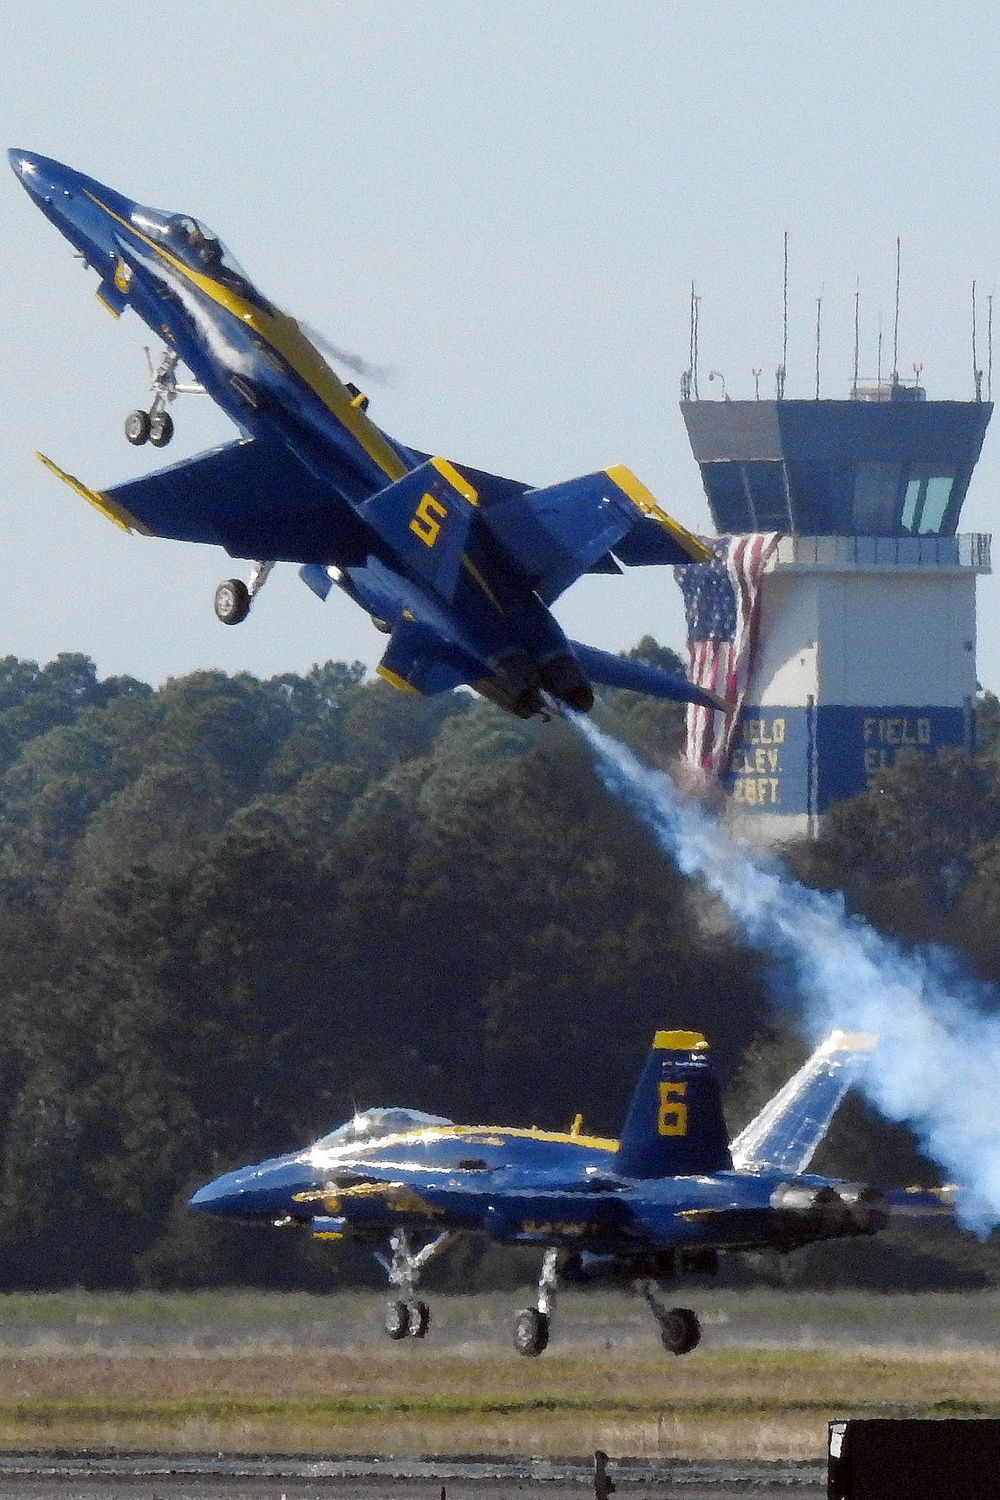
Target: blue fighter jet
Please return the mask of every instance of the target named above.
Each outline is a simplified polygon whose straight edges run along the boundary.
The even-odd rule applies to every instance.
[[[622,565],[710,562],[710,550],[664,512],[636,477],[621,465],[539,490],[413,449],[380,431],[367,412],[368,400],[354,384],[342,382],[301,326],[258,291],[215,234],[193,217],[145,207],[78,171],[28,151],[11,150],[11,165],[34,202],[99,276],[98,298],[115,317],[131,306],[166,347],[152,374],[153,404],[128,416],[124,433],[129,442],[163,447],[174,433],[169,407],[181,393],[208,393],[235,423],[240,437],[224,446],[129,482],[95,491],[39,454],[48,467],[117,525],[131,532],[222,546],[231,556],[252,561],[248,582],[230,578],[216,590],[215,612],[226,625],[240,623],[276,561],[298,562],[303,579],[323,600],[336,584],[367,612],[389,641],[377,672],[396,688],[429,695],[466,685],[523,718],[545,711],[546,698],[585,712],[593,705],[592,682],[728,710],[729,705],[680,678],[567,639],[548,608],[583,573],[619,573]],[[177,379],[182,365],[193,378]]]
[[[933,1214],[950,1211],[950,1190],[905,1189],[895,1193],[808,1174],[807,1167],[861,1061],[876,1041],[871,1035],[833,1032],[737,1138],[730,1143],[705,1038],[695,1031],[658,1031],[617,1140],[586,1135],[578,1115],[567,1133],[497,1126],[466,1126],[408,1109],[368,1109],[306,1149],[229,1172],[194,1193],[190,1207],[229,1218],[303,1228],[318,1239],[359,1241],[372,1247],[393,1288],[384,1325],[391,1339],[425,1336],[430,1310],[415,1294],[423,1267],[465,1233],[484,1235],[497,1242],[545,1247],[535,1305],[516,1314],[514,1344],[520,1355],[537,1356],[547,1344],[559,1279],[607,1279],[635,1287],[655,1316],[665,1349],[680,1356],[698,1344],[701,1325],[692,1309],[665,1306],[660,1283],[715,1270],[720,1251],[788,1251],[822,1239],[872,1235],[884,1226],[890,1212]]]

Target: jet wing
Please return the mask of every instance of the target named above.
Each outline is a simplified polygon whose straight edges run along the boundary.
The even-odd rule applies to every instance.
[[[352,513],[331,488],[315,477],[284,443],[253,439],[230,443],[135,480],[100,491],[91,489],[41,454],[37,455],[48,468],[123,530],[178,540],[220,545],[233,557],[321,563],[331,562],[344,553],[330,542],[342,538],[343,528],[354,525]]]
[[[730,1148],[735,1170],[748,1172],[774,1170],[796,1175],[805,1172],[815,1152],[826,1133],[837,1107],[858,1073],[862,1058],[875,1047],[877,1039],[871,1033],[849,1033],[834,1030],[732,1143]]]

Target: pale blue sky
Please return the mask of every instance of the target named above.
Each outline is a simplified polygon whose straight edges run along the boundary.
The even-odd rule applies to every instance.
[[[904,240],[900,372],[920,360],[930,397],[971,397],[970,282],[991,293],[1000,259],[997,202],[1000,19],[981,5],[885,1],[877,6],[622,0],[180,0],[103,8],[80,0],[5,0],[2,142],[55,156],[147,203],[199,215],[224,238],[264,291],[341,345],[393,370],[389,385],[369,388],[375,420],[413,445],[538,484],[625,462],[686,525],[707,530],[708,512],[677,407],[692,277],[701,293],[701,371],[722,370],[732,395],[752,395],[755,365],[769,394],[781,352],[781,236],[791,232],[789,395],[813,394],[815,297],[824,295],[823,395],[845,396],[851,381],[854,283],[861,278],[863,373],[874,373],[878,311],[891,346],[895,235]],[[46,661],[62,649],[88,652],[103,674],[127,671],[155,682],[203,665],[268,674],[339,656],[375,662],[384,644],[362,613],[338,596],[320,606],[289,567],[279,569],[244,626],[226,630],[211,613],[214,584],[235,570],[222,552],[122,536],[39,466],[35,447],[96,486],[149,470],[164,460],[124,444],[120,422],[145,396],[144,328],[132,314],[116,324],[94,300],[94,284],[8,171],[0,183],[0,533],[5,541],[0,650]],[[684,636],[678,594],[667,570],[577,584],[558,610],[571,635],[616,649],[648,630],[679,647]],[[964,511],[962,530],[992,530],[1000,478],[1000,419],[996,421]],[[227,438],[229,424],[206,400],[181,401],[170,461]],[[980,584],[980,681],[1000,689],[1000,582]]]

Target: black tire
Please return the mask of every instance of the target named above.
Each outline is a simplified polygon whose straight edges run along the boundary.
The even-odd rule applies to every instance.
[[[549,1340],[550,1322],[549,1316],[535,1308],[528,1308],[517,1312],[514,1333],[514,1347],[519,1354],[526,1357],[536,1357],[542,1353],[547,1346]]]
[[[149,440],[152,445],[158,448],[164,447],[171,441],[175,429],[173,419],[166,411],[153,414],[149,420]]]
[[[247,587],[240,579],[229,579],[220,584],[215,593],[214,606],[217,617],[225,625],[235,625],[246,619],[250,608],[250,595]]]
[[[131,412],[125,420],[124,430],[127,441],[134,446],[144,445],[150,439],[151,425],[149,414],[145,410],[138,409]]]
[[[431,1314],[428,1305],[420,1300],[410,1305],[409,1312],[410,1316],[409,1335],[414,1338],[422,1339],[426,1336],[431,1320]]]
[[[387,1303],[384,1321],[384,1329],[391,1340],[398,1341],[406,1338],[410,1332],[411,1326],[411,1314],[408,1305],[400,1300]]]
[[[701,1327],[698,1318],[692,1310],[683,1308],[672,1308],[662,1316],[660,1323],[662,1341],[665,1349],[678,1356],[691,1352],[700,1343]]]

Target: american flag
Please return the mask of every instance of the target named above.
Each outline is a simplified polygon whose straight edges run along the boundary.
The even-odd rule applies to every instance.
[[[748,681],[759,609],[760,580],[776,548],[781,533],[760,533],[705,540],[717,555],[714,563],[682,565],[673,570],[683,594],[687,622],[690,681],[736,704],[735,712],[729,715],[689,703],[687,713],[686,760],[715,778],[721,778],[727,770]]]

